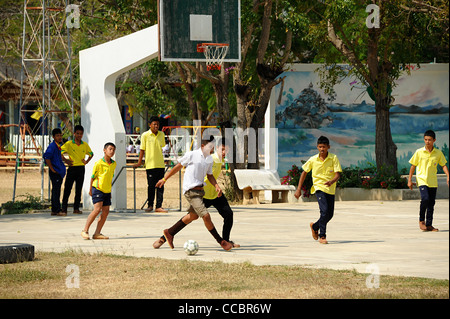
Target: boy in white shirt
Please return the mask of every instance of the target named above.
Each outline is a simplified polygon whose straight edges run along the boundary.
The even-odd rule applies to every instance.
[[[173,241],[173,237],[187,225],[200,217],[202,218],[206,227],[223,249],[228,250],[232,250],[232,244],[222,238],[218,233],[212,221],[209,213],[203,202],[203,197],[205,194],[204,187],[205,185],[204,180],[206,175],[211,184],[215,187],[219,197],[222,196],[222,192],[213,175],[212,170],[213,160],[211,154],[214,148],[214,143],[211,141],[202,141],[201,147],[197,150],[188,152],[180,159],[178,164],[165,175],[162,179],[157,182],[156,187],[162,187],[167,180],[169,178],[181,170],[182,166],[186,168],[183,183],[183,192],[190,205],[187,214],[170,228],[163,231],[164,236],[158,239],[152,246],[156,249],[167,241],[170,247],[174,249]]]

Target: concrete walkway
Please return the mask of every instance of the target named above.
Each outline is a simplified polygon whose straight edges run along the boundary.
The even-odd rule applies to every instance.
[[[335,215],[328,225],[327,235],[329,244],[323,245],[312,239],[309,224],[319,216],[317,203],[279,204],[268,204],[233,207],[235,215],[231,239],[243,247],[227,252],[222,250],[199,220],[188,226],[174,238],[175,249],[171,250],[166,244],[156,251],[151,244],[162,234],[162,230],[171,226],[186,213],[178,211],[170,211],[166,214],[146,213],[110,213],[102,233],[109,236],[110,240],[83,240],[80,235],[88,214],[78,215],[69,214],[65,217],[52,216],[48,213],[0,216],[0,243],[25,243],[34,245],[37,251],[60,251],[69,250],[130,255],[128,256],[231,262],[250,262],[256,265],[296,265],[337,269],[352,269],[364,273],[372,273],[371,267],[376,266],[380,275],[394,275],[449,279],[449,200],[436,200],[434,224],[440,232],[421,232],[418,226],[418,200],[403,201],[374,201],[336,202]],[[196,256],[186,256],[182,247],[187,239],[195,239],[201,248]],[[223,218],[212,208],[212,218],[220,234]],[[91,228],[91,235],[95,229],[96,221]]]

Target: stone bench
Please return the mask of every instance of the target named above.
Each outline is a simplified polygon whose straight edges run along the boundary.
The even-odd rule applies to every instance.
[[[277,171],[271,170],[243,169],[236,169],[234,172],[239,189],[243,190],[244,199],[243,200],[243,204],[248,204],[252,203],[256,204],[260,204],[259,197],[259,191],[272,191],[272,203],[283,202],[295,202],[294,194],[296,189],[296,187],[292,185],[282,185]]]

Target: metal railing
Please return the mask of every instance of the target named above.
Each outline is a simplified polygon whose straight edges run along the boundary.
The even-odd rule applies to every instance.
[[[121,167],[118,173],[114,178],[112,182],[112,185],[114,185],[116,181],[122,173],[124,169],[131,168],[133,168],[133,213],[136,213],[136,170],[137,168],[131,165],[126,165]],[[181,169],[178,174],[179,176],[179,211],[182,211],[182,207],[181,186]],[[175,166],[174,162],[170,159],[170,164],[166,164],[165,173],[170,168]],[[141,211],[143,209],[146,204],[148,200],[147,198],[146,200],[141,207]]]

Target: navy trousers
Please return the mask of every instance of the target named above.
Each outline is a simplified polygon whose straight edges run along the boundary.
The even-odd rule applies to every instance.
[[[147,185],[148,183],[147,193],[148,207],[153,207],[155,199],[155,190],[156,192],[156,204],[155,208],[160,208],[162,207],[164,192],[164,186],[160,188],[156,188],[155,186],[158,181],[164,177],[165,172],[164,168],[156,168],[152,169],[146,169],[147,177]]]
[[[50,169],[49,171],[49,175],[52,186],[51,195],[51,209],[53,213],[57,213],[61,211],[61,205],[60,200],[61,188],[63,180],[63,178],[57,173],[53,173]]]
[[[75,210],[79,210],[81,201],[82,190],[84,179],[85,169],[85,165],[81,166],[70,166],[67,171],[65,182],[65,186],[63,194],[62,205],[62,210],[67,211],[69,197],[74,183],[75,183],[75,195],[73,209]]]
[[[222,232],[222,238],[227,241],[230,241],[230,235],[233,224],[233,212],[225,196],[223,195],[212,200],[203,198],[204,203],[206,208],[212,206],[216,208],[219,213],[224,219],[223,227]]]
[[[326,230],[327,224],[332,218],[334,214],[334,209],[335,195],[331,195],[319,190],[315,192],[318,201],[320,213],[320,217],[317,222],[313,224],[313,228],[315,231],[319,231],[319,237],[322,237],[326,238]]]
[[[420,186],[419,188],[421,196],[420,208],[419,213],[419,221],[426,221],[426,226],[432,226],[433,217],[435,201],[436,197],[437,189],[436,187]]]

